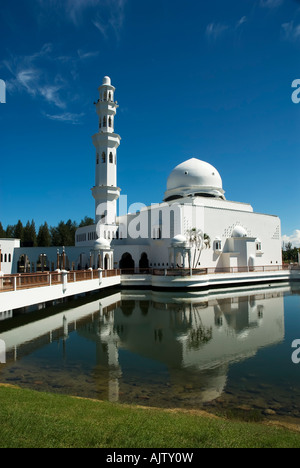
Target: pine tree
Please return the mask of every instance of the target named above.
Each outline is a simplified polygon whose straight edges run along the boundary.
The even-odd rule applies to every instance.
[[[38,247],[50,247],[51,245],[51,236],[47,222],[44,223],[44,224],[40,226],[39,231],[37,237],[37,243]]]
[[[0,238],[6,238],[6,232],[3,228],[1,221],[0,223]]]
[[[25,241],[24,240],[24,228],[22,222],[21,223],[20,219],[15,227],[14,232],[14,236],[16,239],[20,239],[21,242]]]
[[[28,221],[24,229],[24,243],[32,245],[34,247],[38,246],[37,245],[37,237],[36,233],[35,224],[33,220],[32,221],[31,223]]]
[[[37,239],[36,228],[34,220],[33,219],[30,226],[31,238],[31,239],[33,243],[33,247],[36,247],[37,245]]]

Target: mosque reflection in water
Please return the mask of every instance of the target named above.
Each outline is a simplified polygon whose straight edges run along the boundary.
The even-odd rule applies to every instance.
[[[0,323],[0,339],[5,342],[7,355],[6,364],[0,364],[0,382],[8,382],[49,391],[56,391],[117,402],[145,404],[166,407],[197,407],[201,404],[211,402],[221,396],[226,388],[230,368],[255,356],[259,349],[276,345],[284,340],[284,294],[290,291],[290,286],[257,290],[250,293],[241,291],[214,292],[206,295],[197,293],[181,294],[151,292],[123,291],[74,308],[64,308],[49,314],[35,314],[34,322],[28,313],[28,323],[17,324],[18,320],[12,319]]]
[[[119,379],[122,373],[119,350],[124,349],[147,360],[161,363],[167,368],[171,388],[187,388],[189,395],[197,382],[197,398],[199,402],[211,401],[221,395],[226,384],[228,367],[231,362],[236,362],[254,356],[259,348],[279,343],[284,337],[284,318],[283,295],[277,292],[247,296],[237,295],[233,297],[225,295],[202,298],[187,296],[183,297],[166,294],[151,293],[146,297],[128,293],[122,294],[121,303],[112,309],[102,304],[98,328],[91,333],[98,336],[99,343],[107,345],[98,347],[98,363],[107,364],[112,373],[109,392],[110,399],[118,401]]]

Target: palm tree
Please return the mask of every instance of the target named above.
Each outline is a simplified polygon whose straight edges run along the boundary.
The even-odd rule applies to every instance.
[[[202,230],[197,228],[193,228],[186,231],[186,234],[188,242],[191,248],[194,252],[192,266],[192,268],[197,268],[197,266],[200,260],[201,253],[204,247],[204,234]]]

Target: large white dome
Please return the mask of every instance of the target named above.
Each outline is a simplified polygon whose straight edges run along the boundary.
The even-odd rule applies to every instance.
[[[167,190],[165,194],[165,201],[169,201],[188,196],[202,196],[220,198],[225,199],[224,195],[224,191],[222,187],[222,180],[218,170],[208,163],[195,158],[191,158],[175,167],[168,178],[167,185]]]

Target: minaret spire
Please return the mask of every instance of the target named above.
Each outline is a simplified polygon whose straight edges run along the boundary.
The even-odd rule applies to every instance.
[[[117,148],[119,147],[121,139],[114,131],[114,121],[118,106],[117,102],[114,99],[115,88],[111,84],[111,79],[107,76],[105,76],[102,84],[99,88],[99,100],[95,103],[97,112],[99,119],[99,127],[98,132],[92,138],[96,151],[96,174],[95,185],[92,189],[92,193],[95,200],[95,222],[112,226],[116,226],[117,204],[117,200],[120,194],[120,188],[117,187]]]

